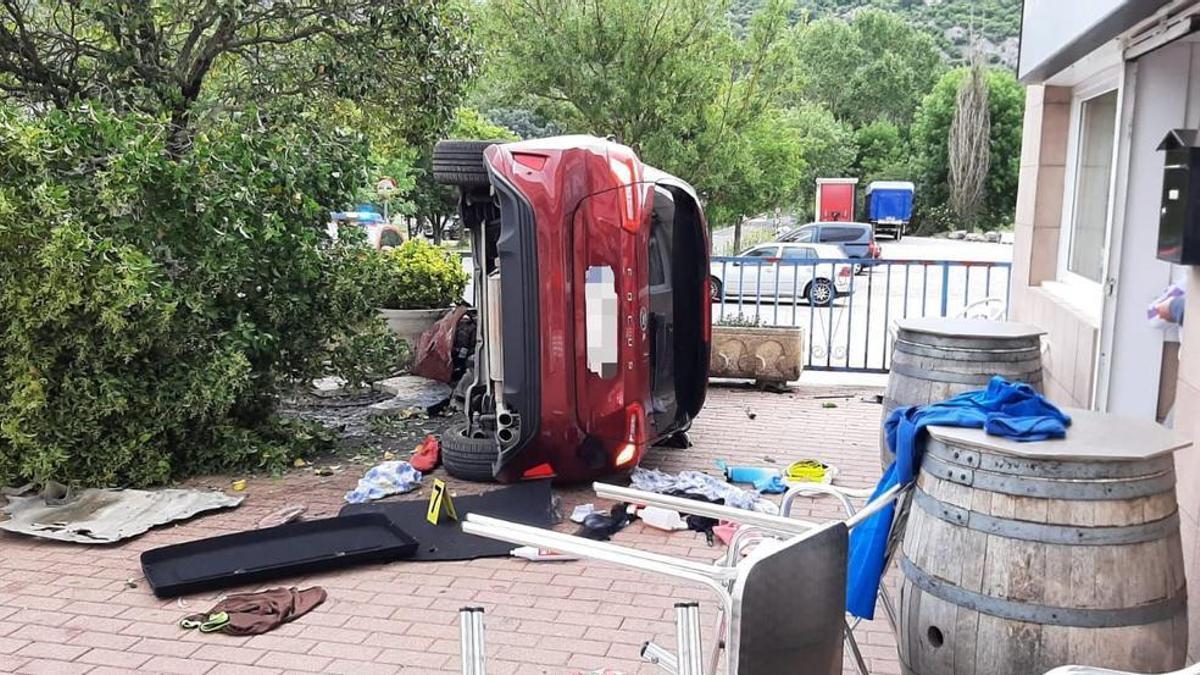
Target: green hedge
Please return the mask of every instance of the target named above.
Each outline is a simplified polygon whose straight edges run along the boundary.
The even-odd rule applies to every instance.
[[[412,239],[398,247],[382,254],[387,260],[388,274],[379,290],[383,297],[382,307],[390,309],[438,309],[447,307],[460,300],[469,277],[463,267],[461,256],[422,239]]]
[[[350,242],[323,249],[321,231],[330,207],[344,203],[365,180],[366,140],[314,116],[255,110],[206,123],[179,157],[168,152],[166,120],[82,108],[38,116],[0,106],[0,484],[51,478],[87,485],[148,485],[189,473],[277,467],[294,451],[295,435],[271,416],[281,387],[335,369],[357,381],[394,361],[397,347],[375,318],[377,259]]]

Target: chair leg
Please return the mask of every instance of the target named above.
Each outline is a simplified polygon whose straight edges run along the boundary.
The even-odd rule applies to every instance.
[[[644,643],[641,652],[641,657],[646,661],[673,675],[678,675],[678,660],[674,654],[662,647],[649,641]]]
[[[846,626],[844,640],[845,644],[849,650],[856,669],[859,675],[870,675],[865,662],[848,622]]]
[[[675,604],[676,623],[678,675],[704,675],[703,666],[703,651],[701,645],[701,635],[698,602],[686,602]]]
[[[482,607],[465,607],[460,610],[460,647],[462,675],[486,675],[484,631],[484,611]]]

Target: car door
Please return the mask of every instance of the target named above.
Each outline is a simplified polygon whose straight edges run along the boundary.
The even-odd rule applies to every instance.
[[[749,298],[767,297],[774,292],[774,283],[776,278],[779,245],[763,245],[748,250],[738,256],[739,260],[732,263],[726,271],[726,284],[727,294]]]
[[[811,261],[817,258],[816,253],[812,247],[796,245],[784,245],[781,252],[781,263],[779,267],[779,296],[794,299],[803,296],[804,288],[813,275]]]

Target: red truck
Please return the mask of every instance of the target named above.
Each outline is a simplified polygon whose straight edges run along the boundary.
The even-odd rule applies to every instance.
[[[842,222],[855,220],[855,206],[857,178],[817,178],[816,206],[816,222]]]
[[[708,271],[709,241],[699,198],[686,182],[642,163],[629,147],[589,136],[568,136],[509,143],[481,141],[441,141],[434,150],[434,179],[460,189],[460,216],[471,241],[479,330],[472,369],[465,375],[464,423],[442,436],[443,462],[450,474],[467,479],[513,481],[547,474],[571,482],[634,468],[650,445],[686,431],[703,405],[706,392],[711,326]]]

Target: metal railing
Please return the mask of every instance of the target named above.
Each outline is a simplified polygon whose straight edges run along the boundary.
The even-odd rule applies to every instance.
[[[995,305],[991,312],[994,318],[1007,318],[1010,295],[1011,263],[992,261],[816,259],[712,257],[711,276],[719,282],[720,294],[713,299],[713,323],[718,324],[804,327],[806,369],[886,373],[890,368],[892,329],[895,319],[930,316],[959,316],[986,301]],[[822,293],[823,284],[831,284],[836,292],[832,298]]]

